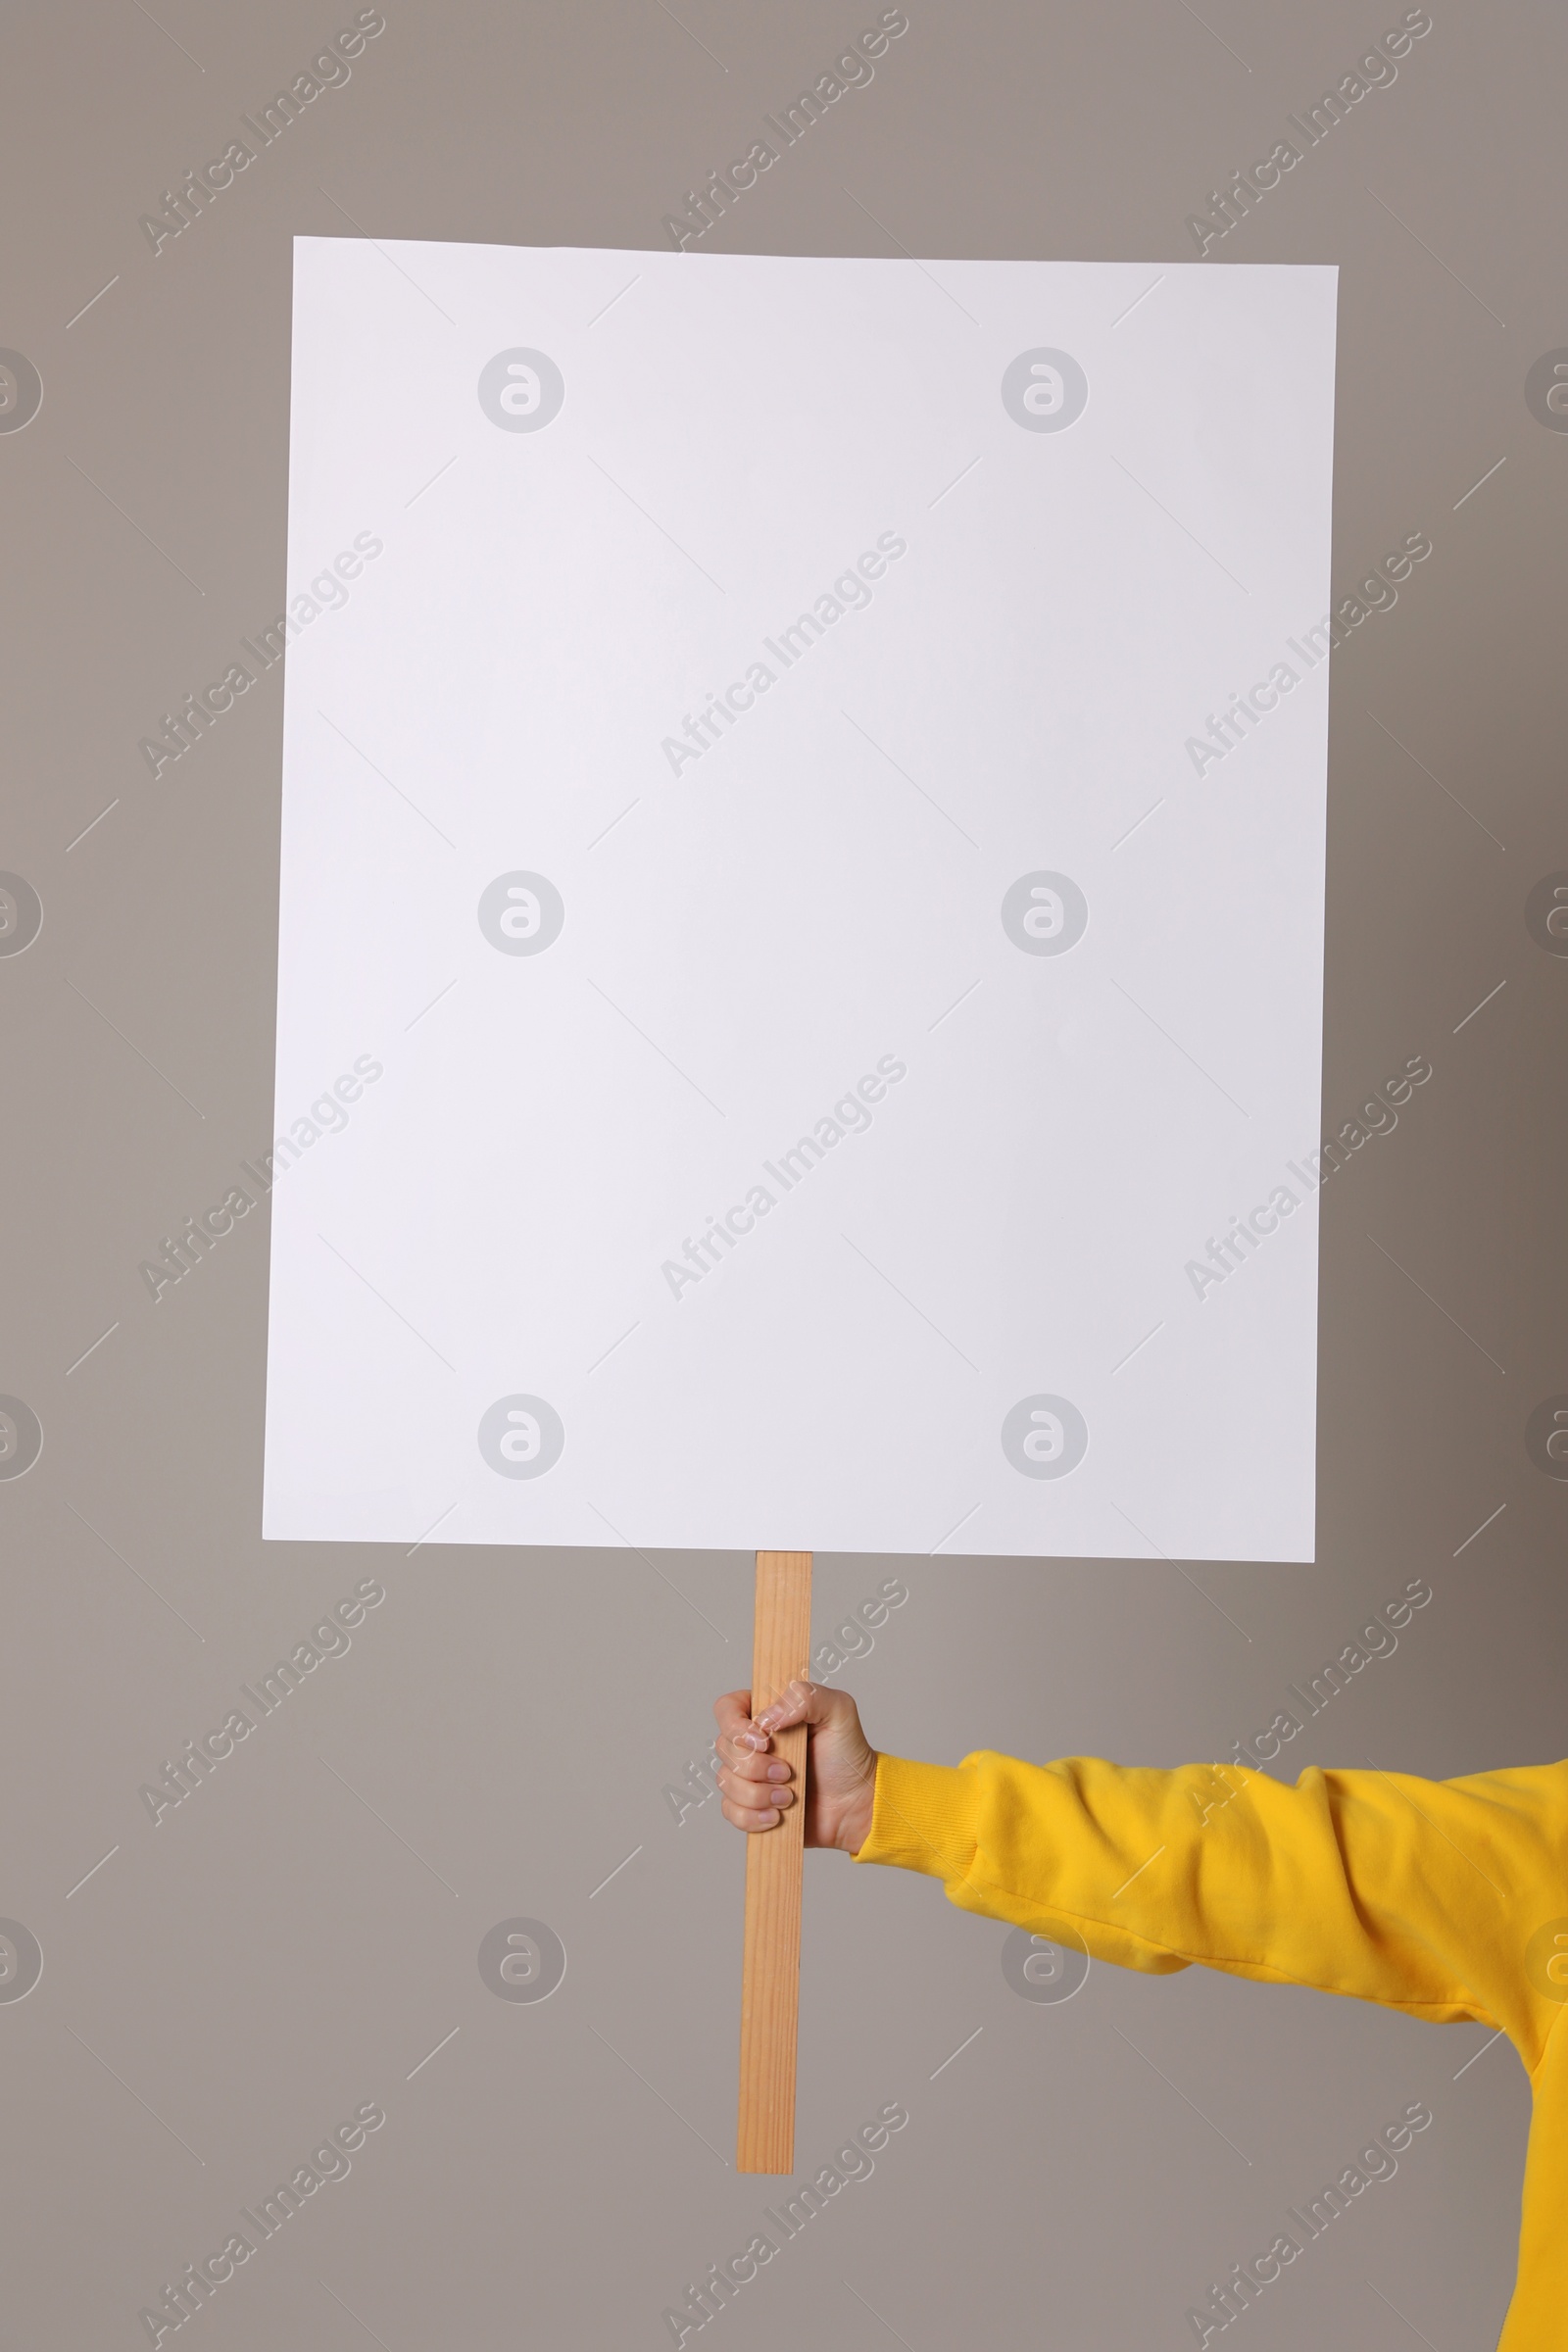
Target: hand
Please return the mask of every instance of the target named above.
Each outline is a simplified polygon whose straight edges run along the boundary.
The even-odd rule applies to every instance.
[[[792,1768],[773,1751],[772,1734],[804,1722],[808,1727],[805,1843],[809,1846],[836,1846],[854,1855],[869,1835],[878,1756],[866,1740],[855,1702],[848,1692],[801,1681],[793,1682],[779,1699],[754,1720],[750,1690],[727,1692],[714,1703],[721,1768],[717,1776],[725,1818],[739,1829],[757,1834],[774,1828],[797,1797]]]

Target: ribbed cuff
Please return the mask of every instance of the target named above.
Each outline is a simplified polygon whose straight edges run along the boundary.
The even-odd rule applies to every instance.
[[[970,1869],[977,1844],[978,1795],[975,1773],[961,1769],[906,1760],[882,1753],[878,1759],[870,1834],[853,1859],[911,1869],[950,1882],[963,1879]]]

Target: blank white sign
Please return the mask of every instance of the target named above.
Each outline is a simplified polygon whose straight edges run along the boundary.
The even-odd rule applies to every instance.
[[[265,1529],[269,1538],[1302,1560],[1313,1553],[1316,1208],[1300,1157],[1318,1133],[1335,272],[1330,269],[760,258],[307,239],[296,245],[279,996]]]

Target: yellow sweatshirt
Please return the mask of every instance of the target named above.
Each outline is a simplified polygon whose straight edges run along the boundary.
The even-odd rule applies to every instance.
[[[942,1879],[954,1903],[1152,1974],[1197,1963],[1261,1982],[1289,1983],[1371,2000],[1434,2022],[1468,2021],[1507,2033],[1530,2073],[1534,2102],[1524,2183],[1518,2281],[1497,2352],[1561,2352],[1568,2343],[1568,2034],[1558,2030],[1568,1999],[1568,1763],[1489,1773],[1439,1784],[1380,1771],[1304,1771],[1294,1788],[1235,1765],[1142,1770],[1080,1757],[1038,1766],[981,1750],[956,1768],[880,1757],[870,1834],[855,1859],[909,1868]]]

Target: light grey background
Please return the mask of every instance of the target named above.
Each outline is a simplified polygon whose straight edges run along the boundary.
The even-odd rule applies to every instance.
[[[136,742],[277,611],[283,589],[289,236],[303,232],[658,246],[686,187],[744,148],[872,15],[814,3],[770,19],[710,0],[550,12],[396,7],[354,70],[155,260],[136,222],[352,14],[127,2],[13,22],[2,151],[11,267],[0,336],[41,370],[43,410],[0,447],[12,662],[1,860],[42,895],[42,935],[1,967],[7,1203],[0,1384],[41,1416],[43,1457],[0,1494],[5,1558],[3,1912],[40,1939],[43,1979],[1,2016],[8,2346],[145,2343],[137,2314],[364,2101],[387,2124],[189,2325],[214,2348],[668,2343],[661,2310],[751,2236],[770,2185],[730,2172],[742,1855],[710,1803],[677,1824],[662,1791],[707,1744],[710,1697],[746,1674],[750,1560],[261,1545],[258,1532],[267,1234],[255,1217],[154,1306],[136,1265],[270,1136],[279,710],[274,674],[155,785]],[[1435,553],[1335,658],[1324,1125],[1413,1054],[1435,1076],[1325,1192],[1318,1567],[818,1561],[822,1632],[897,1568],[911,1592],[847,1680],[883,1745],[951,1760],[972,1745],[1155,1761],[1223,1754],[1413,1575],[1435,1599],[1285,1755],[1452,1773],[1560,1752],[1565,1628],[1558,1568],[1567,1493],[1526,1457],[1527,1416],[1568,1384],[1559,1232],[1563,961],[1526,933],[1529,889],[1568,860],[1559,695],[1565,438],[1526,410],[1527,368],[1561,344],[1561,27],[1545,10],[1436,6],[1434,31],[1209,257],[1342,265],[1336,580],[1348,587],[1407,532],[1428,531]],[[1189,1974],[1155,1984],[1099,1969],[1065,2006],[1024,2002],[1002,1977],[1004,1930],[953,1913],[936,1886],[828,1858],[808,1868],[798,2156],[812,2171],[885,2101],[905,2101],[910,2125],[712,2326],[750,2343],[1181,2345],[1184,2309],[1412,2098],[1435,2125],[1245,2319],[1257,2349],[1490,2344],[1510,2285],[1528,2092],[1508,2049],[1327,1999]],[[1099,10],[932,8],[711,234],[732,249],[1188,259],[1184,220],[1400,14],[1141,3]],[[367,1575],[388,1590],[353,1640],[155,1829],[137,1791]],[[566,1979],[542,2006],[494,1998],[475,1964],[486,1932],[515,1916],[546,1922],[567,1947]]]

